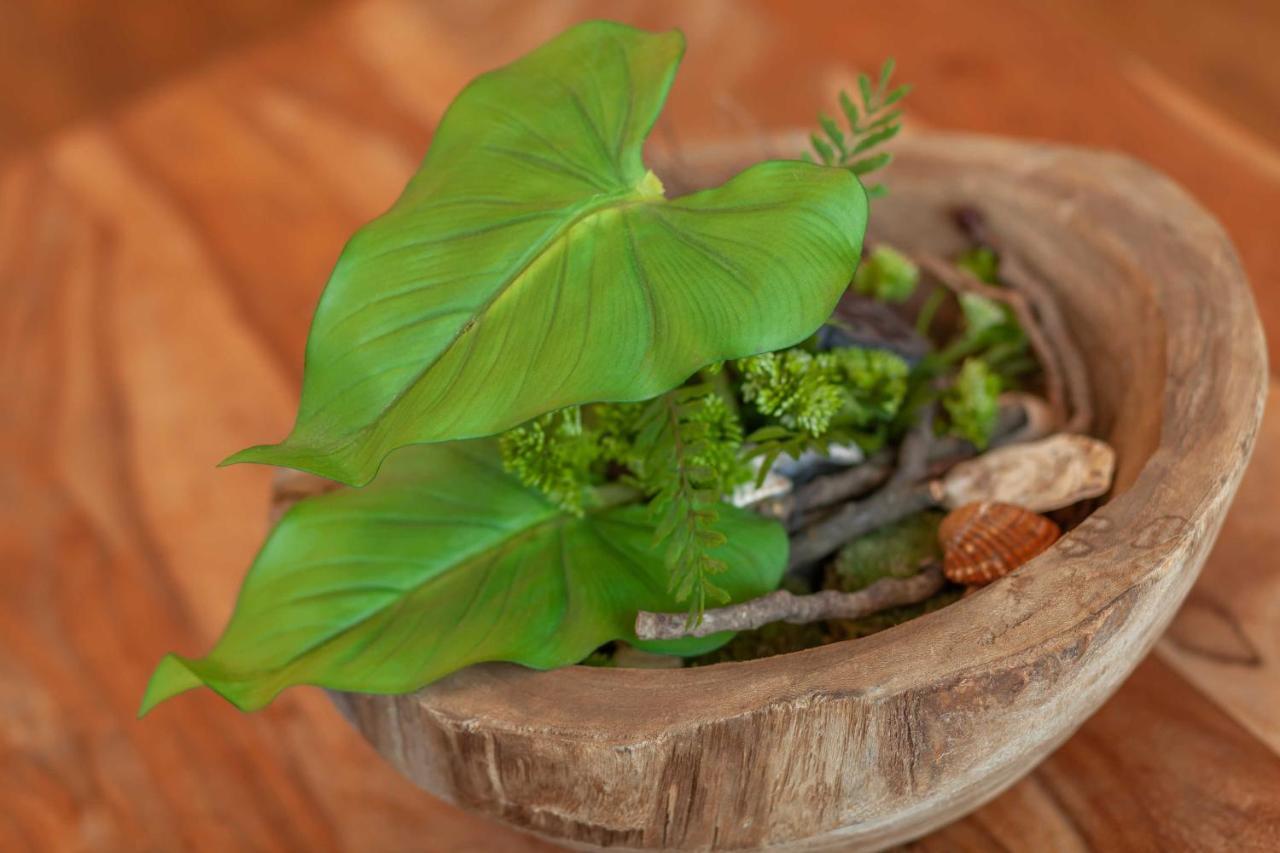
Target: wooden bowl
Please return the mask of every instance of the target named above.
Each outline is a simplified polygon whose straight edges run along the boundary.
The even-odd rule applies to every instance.
[[[1219,225],[1169,180],[1122,156],[1046,145],[947,135],[904,139],[889,177],[892,194],[874,202],[873,232],[893,244],[950,254],[964,245],[945,211],[960,202],[980,207],[1000,236],[1052,284],[1089,364],[1098,414],[1094,432],[1116,446],[1120,460],[1112,499],[1024,569],[949,607],[875,636],[756,661],[665,671],[571,667],[545,673],[499,663],[472,667],[408,696],[336,695],[338,704],[377,750],[423,788],[461,807],[570,846],[647,850],[872,849],[919,836],[970,811],[1017,780],[1070,735],[1125,679],[1161,634],[1198,574],[1247,462],[1262,411],[1266,364],[1258,318],[1235,253]],[[753,150],[704,150],[679,162],[710,183],[761,155]]]

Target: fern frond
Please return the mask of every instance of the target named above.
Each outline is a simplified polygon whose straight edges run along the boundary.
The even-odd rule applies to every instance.
[[[902,110],[889,109],[901,101],[911,90],[905,85],[889,89],[890,80],[895,69],[895,61],[891,57],[885,61],[875,82],[866,74],[859,74],[857,82],[860,103],[843,90],[838,96],[838,105],[847,125],[847,134],[832,117],[820,115],[818,120],[825,137],[811,133],[810,141],[818,163],[848,169],[860,178],[887,165],[892,159],[890,152],[866,153],[892,140],[901,129]],[[875,197],[884,195],[883,185],[875,184],[867,188],[868,196]],[[813,158],[806,152],[802,157],[812,162]]]
[[[669,572],[669,587],[679,601],[688,601],[690,624],[699,620],[709,601],[727,602],[727,594],[710,579],[728,567],[709,553],[724,543],[724,537],[715,528],[720,502],[736,487],[751,475],[740,454],[743,438],[739,417],[710,382],[678,388],[644,404],[632,421],[629,465],[632,483],[650,497],[650,510],[657,520],[653,544],[665,546],[664,559]]]

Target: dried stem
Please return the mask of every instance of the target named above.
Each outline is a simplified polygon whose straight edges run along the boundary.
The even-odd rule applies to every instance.
[[[847,500],[865,495],[872,490],[886,484],[895,471],[892,453],[886,449],[877,452],[860,464],[832,474],[820,475],[800,486],[785,500],[785,520],[789,531],[796,531],[814,522],[815,512]],[[931,474],[935,475],[957,463],[975,455],[978,451],[969,441],[954,436],[930,437],[924,467],[917,472],[916,481]],[[1032,424],[1032,414],[1022,402],[1000,406],[991,446],[999,446],[1019,437],[1031,427],[1030,438],[1040,437],[1039,424]]]
[[[796,489],[789,499],[787,520],[790,528],[802,526],[802,522],[813,510],[827,507],[845,500],[863,495],[880,486],[888,480],[893,470],[893,454],[887,450],[882,450],[856,465],[834,473],[817,476]]]
[[[923,479],[927,475],[931,449],[934,443],[934,422],[936,403],[930,400],[921,410],[913,427],[904,437],[898,453],[897,467],[886,486],[890,488],[913,483]]]
[[[782,589],[759,598],[733,605],[705,610],[700,624],[689,626],[686,613],[659,613],[639,611],[634,629],[641,640],[674,639],[684,637],[700,637],[727,630],[751,630],[779,620],[799,624],[829,619],[858,619],[888,608],[922,602],[938,592],[945,585],[941,567],[931,563],[915,575],[907,578],[884,578],[857,592],[849,593],[831,590],[799,596]]]
[[[1056,300],[1043,280],[1032,272],[1017,255],[1010,252],[997,243],[992,243],[1001,259],[1000,276],[1015,290],[1025,293],[1039,315],[1045,334],[1059,360],[1070,405],[1071,414],[1062,427],[1065,433],[1086,433],[1092,425],[1093,415],[1089,377],[1085,361],[1068,328]]]
[[[1014,313],[1027,336],[1031,347],[1044,372],[1046,396],[1058,423],[1065,423],[1067,416],[1063,379],[1059,360],[1025,294],[1018,290],[1002,288],[984,283],[967,271],[941,258],[928,254],[916,254],[911,258],[919,267],[953,292],[974,294],[1008,306]]]
[[[886,486],[864,500],[848,503],[828,516],[792,534],[788,572],[803,567],[830,554],[847,542],[922,511],[938,505],[943,498],[940,483],[930,482]]]

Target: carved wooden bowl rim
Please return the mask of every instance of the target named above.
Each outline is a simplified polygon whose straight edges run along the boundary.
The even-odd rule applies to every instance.
[[[998,214],[1000,192],[1065,224],[1145,289],[1139,298],[1159,309],[1139,321],[1163,364],[1163,388],[1151,392],[1150,455],[1106,504],[1029,565],[977,594],[907,624],[867,637],[747,662],[671,670],[575,667],[539,672],[508,664],[474,665],[412,695],[413,706],[453,727],[551,742],[593,744],[619,751],[781,706],[821,709],[833,702],[868,708],[927,687],[936,702],[995,708],[1007,698],[992,693],[992,673],[1006,673],[1015,694],[1038,667],[1063,667],[1113,636],[1125,638],[1115,670],[1097,690],[1063,690],[1045,700],[1058,707],[1024,750],[1040,758],[1088,716],[1139,662],[1184,597],[1216,533],[1252,447],[1265,395],[1266,354],[1252,297],[1230,242],[1218,223],[1169,180],[1125,156],[1079,149],[951,134],[919,134],[901,140],[895,176],[921,185],[944,176],[959,201],[980,190]],[[367,722],[377,718],[396,726],[391,697],[353,696],[341,702]],[[1012,219],[992,226],[1020,249],[1024,238],[1034,266],[1037,236]],[[685,164],[723,164],[761,155],[738,149],[703,150]],[[1004,755],[990,755],[990,767],[1023,772],[1031,765]],[[1147,243],[1138,246],[1112,236],[1112,227],[1129,238],[1138,233]],[[423,783],[448,797],[448,782]],[[1094,217],[1099,208],[1114,218],[1100,226]],[[416,737],[407,723],[396,740]],[[968,765],[964,772],[975,777],[988,770]]]

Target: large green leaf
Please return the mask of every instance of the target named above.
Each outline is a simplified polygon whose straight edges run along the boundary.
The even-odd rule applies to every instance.
[[[638,400],[664,392],[709,363],[789,346],[809,335],[828,317],[856,267],[866,216],[865,192],[848,170],[782,161],[761,163],[714,189],[667,201],[659,181],[642,163],[641,147],[665,99],[684,46],[679,32],[651,34],[613,23],[593,22],[577,26],[522,59],[476,79],[457,97],[440,124],[427,157],[394,207],[356,234],[341,255],[317,309],[309,338],[301,403],[294,430],[282,444],[249,448],[228,459],[296,467],[356,485],[370,481],[387,453],[401,445],[492,435],[550,410],[584,402]]]
[[[503,471],[491,442],[479,441],[409,447],[394,453],[373,485],[309,499],[290,509],[273,532],[249,572],[230,623],[209,656],[198,660],[167,655],[148,686],[141,710],[203,683],[245,710],[263,707],[284,687],[303,683],[373,693],[406,692],[474,662],[503,660],[541,669],[572,664],[609,639],[634,640],[636,610],[682,610],[669,591],[661,549],[653,549],[653,522],[646,507],[634,504],[594,507],[580,517],[567,515]],[[716,580],[738,601],[775,589],[786,563],[787,541],[780,525],[726,505],[718,528],[730,541],[715,553],[731,567]],[[653,649],[686,654],[699,654],[729,639],[727,634]]]

